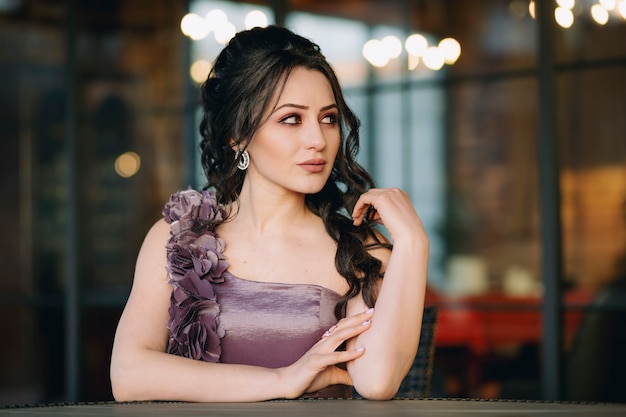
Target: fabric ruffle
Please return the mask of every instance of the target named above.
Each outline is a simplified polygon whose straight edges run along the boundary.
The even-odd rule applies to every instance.
[[[219,317],[220,307],[212,285],[223,283],[223,274],[229,265],[223,255],[224,243],[215,233],[215,227],[225,220],[226,214],[224,207],[218,203],[214,192],[189,189],[173,194],[163,210],[164,220],[171,225],[170,237],[166,246],[169,283],[173,286],[167,326],[169,331],[168,353],[211,362],[218,362],[221,354],[221,339],[226,334]]]

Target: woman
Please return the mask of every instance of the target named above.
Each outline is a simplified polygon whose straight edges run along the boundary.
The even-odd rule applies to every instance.
[[[201,124],[202,163],[212,191],[184,191],[174,195],[164,210],[164,217],[149,231],[139,254],[133,288],[116,332],[111,365],[112,388],[116,400],[250,401],[307,396],[347,397],[352,385],[361,396],[371,399],[392,399],[410,367],[418,345],[426,279],[428,240],[422,225],[406,193],[397,189],[375,189],[371,177],[354,160],[358,147],[358,121],[345,102],[335,74],[316,45],[284,28],[272,26],[238,33],[222,51],[202,89],[204,115]],[[394,249],[375,228],[377,222],[387,227]]]

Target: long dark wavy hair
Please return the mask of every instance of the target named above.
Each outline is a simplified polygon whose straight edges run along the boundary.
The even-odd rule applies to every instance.
[[[344,315],[347,301],[361,293],[366,304],[372,308],[377,297],[376,284],[381,275],[381,262],[367,252],[374,247],[391,247],[388,243],[378,238],[372,223],[367,222],[354,228],[350,215],[359,196],[374,185],[373,177],[355,160],[359,147],[359,120],[346,104],[341,88],[333,69],[321,52],[319,46],[283,27],[271,26],[238,32],[216,59],[207,79],[201,86],[203,113],[200,125],[201,141],[201,162],[208,181],[206,188],[214,188],[219,203],[228,204],[236,201],[242,188],[245,172],[237,169],[235,148],[244,150],[258,129],[276,91],[280,91],[292,69],[301,67],[318,71],[326,77],[332,88],[338,109],[341,142],[330,177],[320,192],[305,196],[307,207],[322,219],[329,234],[337,243],[335,263],[338,271],[347,281],[349,289],[336,306],[335,313],[338,318]]]

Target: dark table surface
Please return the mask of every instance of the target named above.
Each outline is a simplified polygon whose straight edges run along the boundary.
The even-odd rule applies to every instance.
[[[416,416],[423,417],[453,417],[457,416],[470,417],[524,416],[577,417],[587,416],[594,417],[626,417],[626,404],[599,404],[520,401],[497,401],[450,399],[398,399],[380,402],[363,400],[310,400],[276,401],[252,403],[186,403],[164,402],[120,403],[113,402],[35,406],[0,408],[0,416],[178,416],[213,416],[236,417],[242,416],[263,417],[300,416],[349,417],[353,416],[398,417]]]

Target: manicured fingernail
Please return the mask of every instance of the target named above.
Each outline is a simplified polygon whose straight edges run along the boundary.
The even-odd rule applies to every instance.
[[[365,348],[364,347],[360,347],[355,350],[359,353],[363,352]]]
[[[372,306],[371,308],[367,309],[366,312],[367,313],[371,313],[375,310],[374,309]]]
[[[337,327],[336,325],[332,325],[322,336],[323,337],[328,337],[333,334]]]
[[[363,326],[370,324],[371,320],[367,320],[363,322],[362,321],[362,325],[365,325]]]

